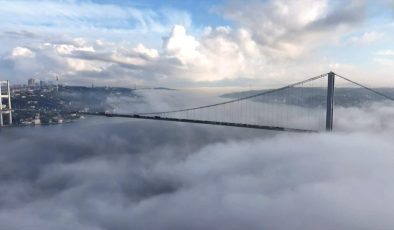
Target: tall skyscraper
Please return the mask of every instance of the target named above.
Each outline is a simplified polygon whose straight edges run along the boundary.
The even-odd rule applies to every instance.
[[[36,80],[34,78],[30,78],[28,81],[28,86],[31,87],[35,87],[36,85]]]

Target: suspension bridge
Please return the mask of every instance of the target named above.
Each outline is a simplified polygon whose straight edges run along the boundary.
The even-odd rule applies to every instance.
[[[376,97],[386,100],[394,101],[394,97],[363,85],[333,72],[330,72],[279,88],[254,92],[247,92],[243,94],[229,95],[236,98],[207,105],[167,111],[124,114],[111,112],[93,112],[71,111],[74,113],[84,115],[128,118],[179,122],[249,128],[279,131],[306,132],[332,131],[334,126],[334,116],[335,94],[341,92],[336,87],[336,82],[341,81],[348,84],[351,87],[357,87],[367,92],[367,98]],[[341,100],[346,100],[347,95],[343,92]]]

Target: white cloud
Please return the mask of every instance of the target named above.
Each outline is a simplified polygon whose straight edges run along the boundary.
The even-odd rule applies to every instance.
[[[377,52],[377,55],[382,56],[394,56],[394,50],[381,50]]]
[[[359,36],[354,36],[348,39],[347,43],[353,45],[367,45],[378,41],[384,37],[384,33],[373,31],[369,32],[366,32]]]
[[[251,37],[250,33],[246,30],[233,30],[228,27],[218,27],[214,28],[210,27],[205,28],[204,33],[199,39],[187,34],[185,28],[178,25],[173,28],[169,36],[164,38],[163,53],[161,57],[161,62],[173,62],[173,57],[180,62],[176,66],[178,72],[168,71],[174,75],[168,77],[182,78],[187,80],[196,82],[203,81],[213,81],[238,78],[241,75],[253,77],[257,74],[262,67],[264,57],[255,41]]]
[[[99,72],[108,67],[108,64],[96,61],[91,61],[80,59],[72,58],[69,58],[65,59],[65,61],[68,65],[69,67],[68,71],[74,71],[81,72],[88,71]]]
[[[71,58],[85,59],[89,61],[96,61],[110,64],[112,69],[116,64],[118,68],[123,68],[131,70],[139,70],[132,73],[128,73],[131,79],[139,78],[142,80],[162,80],[168,83],[174,82],[178,80],[191,82],[210,81],[214,81],[226,79],[234,79],[241,75],[255,76],[262,67],[262,62],[263,56],[248,31],[244,30],[232,31],[229,27],[206,28],[203,36],[198,39],[193,36],[189,35],[184,27],[180,25],[175,25],[167,37],[163,37],[163,47],[161,51],[154,49],[148,48],[141,43],[134,47],[134,48],[112,45],[110,50],[106,45],[95,47],[96,50],[89,49],[93,45],[85,44],[79,47],[71,44],[56,44],[51,46],[58,54],[60,48],[61,54],[66,57]],[[79,67],[74,62],[72,62],[74,67]],[[80,60],[76,63],[81,64]]]
[[[12,51],[10,55],[10,57],[14,59],[17,58],[29,58],[34,57],[34,53],[29,49],[24,47],[15,47]]]
[[[59,44],[55,44],[53,45],[56,50],[60,55],[64,55],[71,54],[75,51],[82,51],[89,52],[93,52],[95,51],[93,47],[91,46],[81,47],[77,47],[73,45],[69,44],[63,44],[57,45]]]
[[[246,29],[233,29],[229,27],[207,27],[199,38],[190,35],[183,26],[179,25],[173,27],[169,35],[163,38],[163,48],[159,50],[148,47],[142,43],[132,46],[104,41],[91,41],[80,38],[62,42],[52,43],[48,42],[38,46],[36,50],[41,56],[31,60],[29,65],[24,65],[20,63],[14,67],[14,71],[22,71],[22,75],[28,72],[54,72],[60,72],[65,74],[63,80],[76,84],[85,84],[94,80],[103,84],[128,85],[132,86],[136,83],[147,85],[160,85],[171,86],[179,84],[189,85],[210,84],[215,81],[221,81],[236,80],[244,77],[258,85],[272,85],[264,87],[278,87],[290,82],[304,79],[305,77],[326,72],[330,69],[335,70],[340,70],[340,73],[357,73],[354,67],[344,64],[333,66],[319,62],[319,58],[308,64],[285,68],[288,62],[282,61],[274,62],[270,56],[274,52],[266,52],[267,48],[263,46],[253,38],[253,34]],[[309,68],[311,74],[305,75],[305,68]],[[295,45],[293,49],[300,49]],[[48,61],[53,64],[48,65]],[[41,66],[45,66],[44,71]]]
[[[66,29],[72,28],[77,29],[84,29],[93,27],[111,30],[136,29],[141,32],[147,31],[154,32],[165,32],[167,23],[171,24],[175,22],[181,23],[186,26],[190,26],[190,15],[185,12],[174,10],[162,10],[155,11],[147,9],[143,9],[127,6],[120,6],[113,4],[101,4],[88,1],[50,1],[46,0],[40,1],[28,1],[24,0],[8,1],[0,0],[0,14],[3,18],[0,24],[4,26],[16,25],[17,26],[29,26],[34,25],[38,27],[48,27]],[[161,17],[160,21],[155,19]]]
[[[140,54],[144,55],[150,58],[157,58],[159,56],[159,52],[155,49],[149,49],[145,47],[142,43],[139,43],[134,49],[133,47],[133,51]]]
[[[394,51],[389,49],[387,50],[381,50],[376,53],[376,55],[373,60],[374,60],[374,62],[378,64],[382,67],[384,67],[389,70],[393,71],[394,69]]]
[[[306,0],[302,1],[280,0],[272,0],[270,1],[256,1],[246,4],[238,2],[234,2],[227,6],[219,8],[219,12],[223,13],[225,17],[233,21],[251,33],[253,39],[260,45],[262,50],[269,58],[279,60],[288,59],[299,59],[309,54],[310,51],[317,46],[322,45],[322,40],[327,44],[338,39],[341,34],[347,33],[354,28],[355,25],[364,19],[364,4],[359,1],[346,1],[346,7],[331,4],[326,0]]]
[[[200,45],[198,41],[192,36],[186,34],[186,30],[183,26],[179,25],[175,25],[172,29],[170,35],[163,39],[163,46],[165,54],[170,56],[174,56],[178,58],[182,61],[189,62],[187,61],[203,58],[197,50]]]
[[[378,58],[374,58],[374,61],[379,64],[383,66],[389,67],[393,67],[394,65],[394,59],[388,58],[376,57]]]
[[[22,31],[35,31],[34,36],[30,33],[25,33],[10,47],[30,47],[36,54],[36,59],[32,58],[26,66],[21,62],[8,69],[22,76],[31,71],[50,72],[62,72],[70,74],[69,79],[77,83],[95,80],[105,84],[133,85],[137,81],[148,85],[187,86],[217,84],[246,84],[243,79],[247,79],[263,87],[270,85],[280,86],[285,84],[329,71],[330,68],[342,70],[344,74],[365,75],[365,71],[356,71],[354,66],[344,63],[334,68],[330,63],[339,63],[335,55],[329,56],[319,51],[332,46],[337,46],[344,36],[357,31],[365,18],[365,2],[356,0],[347,0],[346,4],[324,0],[290,1],[286,0],[255,1],[245,4],[235,1],[215,10],[233,22],[234,26],[207,27],[196,29],[191,23],[191,16],[186,12],[175,10],[155,10],[89,2],[69,1],[40,1],[35,5],[33,1],[0,1],[4,3],[0,8],[0,15],[7,19],[0,22],[6,29],[12,24]],[[379,40],[384,35],[377,30],[365,33],[350,39],[353,43],[366,44]],[[53,21],[53,26],[45,25],[44,21]],[[57,30],[64,27],[64,36]],[[11,8],[15,10],[15,15],[11,16]],[[29,71],[19,71],[27,66]],[[34,21],[33,25],[29,25],[27,21]],[[158,45],[163,37],[162,46]],[[11,20],[8,16],[17,18]]]

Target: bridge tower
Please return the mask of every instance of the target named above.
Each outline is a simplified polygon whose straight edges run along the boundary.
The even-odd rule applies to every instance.
[[[328,74],[327,96],[327,100],[326,107],[327,105],[326,112],[326,131],[332,131],[333,127],[333,119],[334,103],[335,83],[335,73],[331,72],[329,73]]]
[[[11,99],[10,82],[8,81],[0,81],[0,127],[4,126],[5,124],[10,125],[12,125],[12,112]],[[8,120],[6,123],[3,119],[8,118]]]

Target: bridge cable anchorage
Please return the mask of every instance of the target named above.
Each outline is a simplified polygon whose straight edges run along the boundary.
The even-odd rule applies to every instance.
[[[306,80],[298,82],[279,88],[266,91],[249,96],[244,97],[224,102],[218,103],[202,106],[184,109],[178,110],[167,111],[157,112],[141,113],[137,113],[137,115],[157,115],[167,113],[171,113],[182,112],[201,109],[213,107],[233,103],[244,100],[250,99],[269,94],[273,93],[287,89],[316,80],[327,76],[329,74],[327,73],[324,74],[310,78]]]
[[[361,87],[376,94],[381,96],[389,100],[394,101],[394,98],[390,96],[383,93],[377,91],[369,87],[365,86],[362,84],[349,79],[343,76],[339,75],[335,73],[335,75],[351,83]]]

